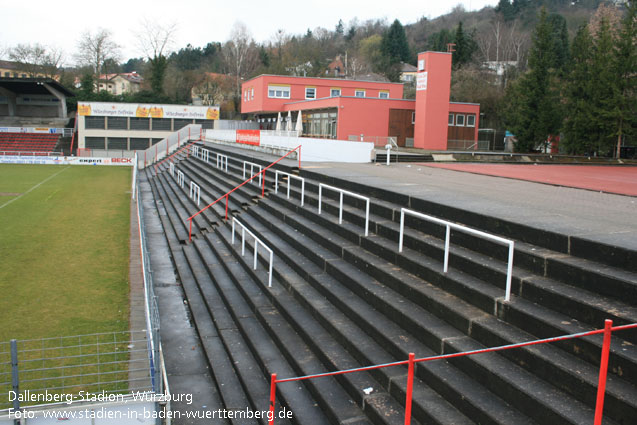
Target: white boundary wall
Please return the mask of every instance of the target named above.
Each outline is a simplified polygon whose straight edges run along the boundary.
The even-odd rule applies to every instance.
[[[265,132],[261,132],[260,139],[260,147],[265,149],[272,148],[284,149],[289,151],[302,144],[301,155],[301,162],[337,162],[360,163],[368,163],[372,161],[374,157],[374,144],[366,142],[355,142],[327,139],[320,139],[301,137],[291,137],[270,135]],[[219,141],[232,144],[237,147],[249,149],[259,148],[255,146],[240,144],[236,143],[236,130],[205,130],[204,140],[209,141]]]

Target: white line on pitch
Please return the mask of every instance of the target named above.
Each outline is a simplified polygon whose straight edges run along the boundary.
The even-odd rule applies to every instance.
[[[58,175],[67,169],[71,167],[67,165],[67,167],[52,175],[48,177],[42,181],[32,187],[27,191],[23,193],[19,196],[10,200],[4,204],[0,205],[0,209],[1,209],[22,197],[40,186]]]

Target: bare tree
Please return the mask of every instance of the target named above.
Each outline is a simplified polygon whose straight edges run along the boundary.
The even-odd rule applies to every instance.
[[[95,74],[100,75],[105,61],[109,58],[119,62],[121,55],[120,50],[120,46],[113,40],[111,31],[103,28],[98,28],[94,34],[88,30],[83,33],[78,44],[78,52],[75,59],[82,65],[90,66]]]
[[[230,35],[230,39],[225,43],[222,50],[226,64],[230,72],[235,78],[236,82],[235,91],[235,97],[240,98],[240,90],[241,79],[247,76],[256,67],[258,58],[256,45],[246,25],[241,22],[236,22],[233,27]]]
[[[143,19],[140,26],[142,31],[135,33],[139,48],[148,59],[150,67],[150,84],[153,92],[160,95],[163,91],[164,80],[168,63],[167,57],[172,48],[177,27],[175,23],[165,24],[160,24],[155,21],[151,21],[147,19]]]
[[[134,32],[137,42],[139,50],[149,59],[153,59],[162,56],[168,56],[172,50],[174,43],[174,37],[177,30],[177,26],[174,22],[166,24],[162,24],[143,18],[140,24],[141,31]]]
[[[15,47],[8,50],[8,55],[11,60],[18,63],[22,72],[26,73],[28,76],[33,77],[39,76],[52,77],[56,76],[63,61],[64,56],[62,51],[58,49],[49,47],[37,43],[35,44],[19,44]]]

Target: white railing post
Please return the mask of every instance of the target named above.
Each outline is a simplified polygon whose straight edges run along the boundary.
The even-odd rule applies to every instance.
[[[448,270],[449,248],[450,242],[450,231],[451,229],[448,223],[446,226],[445,247],[444,260],[444,264],[443,271],[446,273]]]
[[[200,186],[195,183],[191,181],[190,184],[190,188],[189,197],[194,200],[195,195],[196,197],[198,207],[200,204]]]
[[[169,166],[169,171],[172,177],[174,178],[175,172],[175,167],[174,163],[171,162]]]
[[[185,177],[184,173],[180,170],[177,169],[177,181],[178,185],[183,188],[185,183]]]
[[[344,193],[345,194],[367,201],[366,202],[365,233],[365,236],[368,236],[369,221],[370,198],[351,192],[338,188],[321,183],[319,183],[319,188],[318,192],[319,196],[318,203],[318,214],[321,214],[322,194],[322,188],[325,187],[336,191],[340,193],[339,206],[339,224],[342,224],[343,200]]]
[[[273,255],[273,251],[266,245],[253,233],[234,217],[233,216],[232,225],[232,244],[234,244],[235,222],[241,227],[242,231],[242,246],[241,255],[244,256],[245,254],[245,232],[249,233],[255,240],[254,252],[253,265],[253,270],[257,270],[258,260],[258,245],[261,244],[265,250],[269,251],[269,261],[268,276],[269,274],[268,283],[268,287],[272,286]]]

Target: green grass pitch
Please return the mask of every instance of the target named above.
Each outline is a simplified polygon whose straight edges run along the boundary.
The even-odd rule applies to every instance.
[[[129,244],[131,167],[0,164],[0,341],[30,339],[129,330]]]

